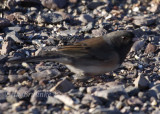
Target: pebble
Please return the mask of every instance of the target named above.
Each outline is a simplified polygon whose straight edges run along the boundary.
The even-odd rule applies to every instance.
[[[126,91],[125,90],[123,85],[117,85],[119,86],[114,86],[107,89],[108,90],[97,91],[93,94],[96,96],[101,97],[105,99],[116,99],[120,97],[120,95],[127,95]]]
[[[139,105],[139,106],[143,105],[143,103],[140,99],[135,97],[132,97],[128,99],[127,102],[129,105]]]
[[[67,92],[75,87],[74,86],[67,78],[64,78],[62,81],[58,82],[55,86],[50,89],[51,92],[58,91],[63,92],[61,93]]]
[[[81,103],[85,105],[91,106],[89,105],[93,104],[91,105],[93,106],[94,103],[94,107],[97,105],[101,105],[102,103],[102,102],[98,97],[88,94],[86,94],[82,99]],[[92,107],[92,108],[93,108],[93,107]]]
[[[160,99],[160,84],[158,84],[154,86],[150,89],[149,90],[147,93],[148,93],[148,95],[153,97],[156,98]]]
[[[36,19],[38,23],[43,23],[54,24],[62,21],[63,19],[63,18],[60,14],[56,13],[41,13],[43,14],[39,14]]]
[[[65,7],[67,3],[67,0],[41,0],[41,4],[45,7],[49,8],[50,9],[56,9]]]
[[[79,19],[82,23],[87,24],[91,22],[92,24],[94,21],[94,19],[92,18],[93,17],[87,14],[83,14],[81,15],[80,15]]]
[[[66,95],[55,95],[54,97],[61,101],[66,105],[73,107],[74,107],[75,103],[73,99],[70,97]]]
[[[149,82],[143,75],[139,75],[134,82],[135,87],[139,88],[141,90],[145,90],[149,88]]]
[[[146,15],[144,16],[137,16],[133,17],[134,19],[133,23],[138,26],[147,26],[151,25],[155,23],[157,18],[152,16]]]
[[[89,113],[96,114],[121,114],[121,112],[116,109],[112,109],[104,108],[98,108],[93,111]]]
[[[56,69],[51,69],[49,70],[44,70],[40,72],[32,73],[32,75],[31,75],[34,80],[39,80],[40,81],[42,79],[50,79],[50,78],[59,76],[61,73]]]
[[[0,99],[0,103],[2,103],[6,102],[7,92],[3,90],[0,90],[0,97],[1,95]]]
[[[3,84],[7,82],[8,78],[6,75],[1,75],[0,73],[0,84]]]
[[[0,28],[3,28],[9,26],[11,24],[9,20],[4,18],[0,18]]]
[[[157,47],[153,44],[149,43],[146,48],[145,51],[145,53],[154,53],[157,49]]]
[[[93,10],[100,6],[104,5],[105,3],[104,2],[100,2],[100,0],[98,3],[98,1],[96,2],[92,2],[87,5],[87,8],[91,10]]]
[[[11,38],[14,42],[19,43],[20,43],[20,44],[24,42],[21,40],[21,36],[15,31],[13,31],[8,33],[7,32],[6,38],[10,40]]]
[[[131,53],[132,51],[137,52],[138,51],[144,46],[145,42],[144,40],[138,40],[140,41],[136,41],[133,45],[130,51]]]
[[[3,55],[5,55],[9,53],[11,49],[11,41],[6,42],[8,41],[4,41],[2,45],[2,49],[0,49],[0,53]]]
[[[127,86],[129,87],[125,88],[125,90],[128,94],[130,96],[134,96],[138,94],[139,90],[137,87],[131,86]]]
[[[31,96],[30,102],[34,105],[38,103],[39,104],[43,103],[42,104],[45,102],[47,102],[48,96],[53,96],[54,94],[50,92],[46,91],[36,91],[38,90],[34,91],[34,92]]]

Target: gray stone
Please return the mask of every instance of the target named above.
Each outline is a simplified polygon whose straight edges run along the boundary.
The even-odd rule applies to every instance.
[[[126,95],[127,97],[127,94],[123,85],[117,85],[119,86],[114,86],[109,88],[106,90],[99,91],[95,91],[94,95],[100,97],[104,98],[105,99],[116,99],[120,97],[120,95]]]
[[[63,18],[60,14],[54,13],[41,13],[43,14],[39,14],[37,17],[37,22],[40,23],[45,23],[52,24],[60,22],[64,19]]]
[[[53,96],[53,93],[46,91],[35,91],[32,95],[30,101],[31,103],[35,105],[35,104],[39,103],[37,104],[41,104],[42,102],[42,104],[47,102],[48,96]]]
[[[156,17],[149,15],[145,15],[147,16],[137,16],[133,17],[134,19],[133,23],[138,26],[147,26],[151,25],[155,23],[157,19]]]
[[[0,90],[0,103],[2,103],[6,101],[7,96],[7,92],[3,90]]]
[[[41,4],[45,7],[50,8],[48,9],[53,9],[62,8],[66,6],[67,1],[65,0],[41,0]]]
[[[140,90],[144,90],[149,88],[149,82],[144,76],[140,74],[135,80],[134,82],[135,86],[136,87],[140,89]]]
[[[99,37],[105,35],[107,32],[105,29],[101,28],[97,29],[92,30],[92,35],[95,37]]]
[[[160,99],[160,84],[158,84],[152,87],[152,88],[147,91],[149,92],[147,92],[149,96],[152,96],[156,98]]]
[[[15,31],[14,31],[7,33],[6,37],[7,39],[11,39],[17,43],[23,43],[23,41],[19,38],[21,38],[19,34]]]
[[[6,83],[8,79],[9,78],[5,75],[1,75],[0,73],[0,84]]]
[[[25,87],[20,87],[17,92],[18,98],[20,99],[29,98],[31,95],[32,94],[29,90],[29,88]]]
[[[52,104],[52,106],[62,105],[63,103],[59,100],[51,96],[48,96],[48,98],[46,102],[46,104]]]
[[[140,41],[136,41],[131,48],[132,49],[129,51],[133,52],[131,51],[137,52],[138,51],[144,46],[145,42],[144,40],[138,40]]]
[[[61,73],[56,69],[49,69],[51,70],[46,70],[39,72],[34,73],[31,75],[33,79],[37,80],[41,81],[40,80],[45,78],[46,79],[50,79],[51,77],[55,77],[60,75]]]
[[[116,109],[102,108],[98,108],[96,109],[90,113],[94,114],[121,114],[121,112],[120,111]]]
[[[62,93],[67,92],[75,87],[74,86],[67,78],[66,78],[56,84],[56,85],[49,90],[52,92],[57,91],[64,92]]]
[[[104,5],[106,3],[102,2],[91,2],[86,6],[90,9],[93,10],[100,6]]]
[[[93,23],[94,21],[94,20],[90,15],[86,14],[81,14],[79,18],[79,19],[81,22],[86,24],[90,22]]]
[[[65,31],[60,31],[59,34],[61,36],[66,36],[71,35],[72,36],[77,34],[78,32],[78,30],[63,30]]]
[[[66,95],[55,95],[54,97],[59,100],[63,102],[64,104],[69,106],[74,107],[75,103],[75,101],[70,97]]]
[[[14,31],[17,32],[24,32],[24,28],[19,26],[14,26],[12,27],[7,27],[6,30],[8,32]]]
[[[82,99],[81,103],[85,105],[89,105],[90,107],[91,104],[98,105],[102,105],[102,104],[101,100],[97,97],[89,94],[85,94],[83,98]]]
[[[99,85],[95,86],[87,87],[86,91],[87,89],[87,93],[89,93],[90,94],[95,92],[98,91],[106,90],[108,86],[106,85]]]
[[[138,94],[139,90],[139,89],[133,86],[127,86],[129,87],[125,88],[125,90],[128,94],[130,96],[134,96]]]

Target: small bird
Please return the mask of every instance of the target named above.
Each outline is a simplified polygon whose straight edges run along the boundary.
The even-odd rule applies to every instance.
[[[43,55],[26,58],[8,60],[9,63],[33,62],[42,61],[51,61],[58,62],[64,64],[69,68],[71,72],[72,72],[79,75],[78,76],[92,75],[97,75],[104,74],[104,73],[112,71],[118,68],[124,60],[125,59],[133,44],[135,39],[135,36],[133,32],[129,31],[123,31],[115,31],[107,34],[103,36],[99,37],[92,38],[81,41],[72,45],[65,46],[59,47],[54,51]]]

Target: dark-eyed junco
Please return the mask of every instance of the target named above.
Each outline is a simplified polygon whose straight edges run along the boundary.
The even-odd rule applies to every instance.
[[[72,72],[82,76],[85,75],[97,75],[112,71],[119,67],[126,57],[126,56],[134,42],[134,35],[132,32],[128,31],[116,31],[107,34],[103,36],[84,40],[84,41],[79,42],[72,45],[59,47],[54,51],[44,55],[25,58],[13,60],[9,60],[8,62],[13,63],[27,62],[44,61],[53,61],[61,63],[66,65],[71,71]]]

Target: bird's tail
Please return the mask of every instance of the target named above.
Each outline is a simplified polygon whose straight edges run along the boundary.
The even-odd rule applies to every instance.
[[[70,64],[71,62],[71,58],[69,57],[67,57],[57,54],[54,55],[50,55],[40,56],[35,56],[26,58],[22,58],[16,57],[8,59],[7,63],[16,64],[24,62],[31,62],[29,63],[34,62],[47,61],[54,62],[52,61],[66,64]]]

